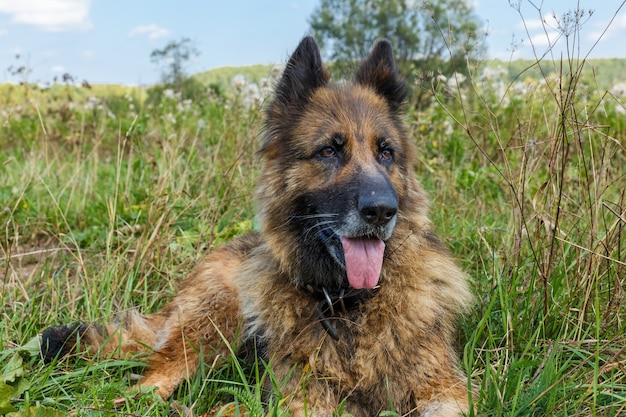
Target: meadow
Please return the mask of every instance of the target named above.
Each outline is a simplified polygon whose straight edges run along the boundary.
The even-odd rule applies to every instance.
[[[0,373],[0,413],[15,416],[121,415],[126,416],[169,415],[175,403],[198,415],[262,415],[261,391],[250,378],[259,370],[232,357],[214,369],[207,363],[165,403],[149,392],[137,397],[126,389],[135,382],[143,366],[141,358],[95,360],[78,355],[47,365],[39,357],[36,335],[46,326],[84,320],[96,323],[110,321],[116,312],[132,309],[155,311],[174,295],[177,285],[205,251],[255,227],[253,189],[259,165],[255,154],[263,121],[263,103],[271,77],[254,87],[242,77],[220,89],[208,89],[201,99],[189,100],[172,90],[165,90],[159,102],[148,102],[145,89],[57,84],[44,88],[29,83],[0,86],[0,266],[1,270]],[[583,59],[531,62],[512,74],[506,63],[489,63],[469,69],[469,75],[414,74],[411,84],[422,105],[408,107],[406,120],[419,153],[415,173],[432,199],[432,217],[441,236],[470,277],[476,300],[471,311],[460,320],[458,343],[465,370],[477,388],[473,398],[480,416],[626,416],[626,120],[626,87],[617,80],[598,82]],[[282,415],[279,400],[269,406],[268,415]],[[128,398],[121,406],[114,407],[115,398]]]

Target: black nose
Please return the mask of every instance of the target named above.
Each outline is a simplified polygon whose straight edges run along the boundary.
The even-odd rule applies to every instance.
[[[369,181],[363,188],[358,201],[358,210],[363,220],[367,223],[374,226],[383,226],[390,222],[397,214],[398,206],[398,200],[396,192],[390,184],[384,180]]]
[[[387,224],[396,215],[397,211],[397,207],[393,207],[386,205],[374,205],[363,207],[360,211],[361,217],[369,224],[376,226],[383,226]]]

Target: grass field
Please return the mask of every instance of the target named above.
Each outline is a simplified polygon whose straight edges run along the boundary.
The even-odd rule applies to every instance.
[[[420,154],[415,171],[432,198],[432,217],[441,236],[470,275],[476,300],[472,312],[461,320],[458,345],[465,369],[478,388],[475,400],[479,416],[626,416],[626,95],[619,86],[603,89],[580,75],[585,61],[542,62],[549,70],[539,79],[525,74],[513,81],[496,68],[478,69],[467,79],[418,74],[416,85],[431,103],[422,110],[408,110],[407,122]],[[175,294],[176,285],[206,250],[255,227],[252,192],[259,163],[255,156],[262,120],[262,107],[242,96],[246,91],[197,103],[183,100],[173,92],[155,107],[144,105],[145,92],[135,88],[115,91],[59,86],[44,91],[30,84],[0,88],[0,265],[2,278],[0,336],[0,414],[50,416],[83,415],[168,415],[171,406],[148,393],[135,399],[127,390],[143,367],[141,358],[105,361],[73,356],[52,366],[41,363],[33,339],[45,326],[82,320],[108,322],[116,312],[135,308],[147,312],[156,310]],[[260,389],[247,381],[256,369],[232,359],[213,371],[208,364],[170,399],[200,414],[237,416],[239,403],[253,415],[260,415]],[[113,399],[126,396],[130,401],[114,409]],[[270,406],[270,415],[281,414]]]

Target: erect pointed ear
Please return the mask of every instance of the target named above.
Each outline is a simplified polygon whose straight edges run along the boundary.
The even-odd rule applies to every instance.
[[[357,83],[372,88],[387,101],[390,107],[393,111],[397,111],[402,104],[406,96],[406,89],[404,84],[398,73],[398,70],[393,57],[392,46],[388,40],[379,40],[374,46],[368,57],[363,61],[355,77]]]
[[[300,43],[291,56],[285,68],[281,78],[275,90],[277,102],[285,105],[304,104],[310,96],[314,90],[327,84],[330,76],[323,66],[319,48],[313,37],[307,35]]]
[[[298,114],[310,100],[311,96],[315,90],[329,83],[329,74],[323,66],[318,45],[312,37],[306,36],[300,43],[291,56],[275,89],[274,99],[267,108],[265,130],[265,138],[260,150],[268,159],[272,159],[283,153],[284,147],[281,142],[289,137]]]

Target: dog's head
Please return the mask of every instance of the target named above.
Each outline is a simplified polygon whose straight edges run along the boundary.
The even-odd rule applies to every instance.
[[[352,80],[333,83],[322,63],[319,49],[312,37],[305,37],[289,59],[268,109],[264,141],[261,150],[264,160],[258,191],[263,231],[283,270],[299,285],[314,284],[335,287],[371,288],[378,285],[388,244],[411,201],[413,151],[401,120],[401,107],[406,94],[395,64],[390,43],[384,40],[377,42],[369,55],[361,64]]]

